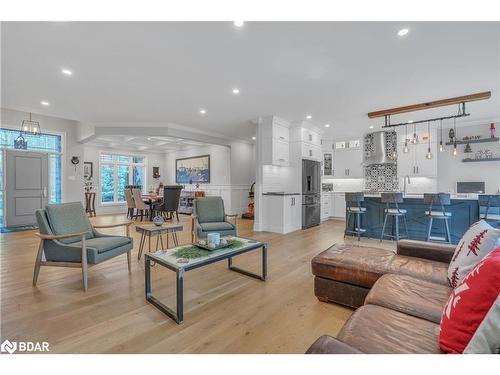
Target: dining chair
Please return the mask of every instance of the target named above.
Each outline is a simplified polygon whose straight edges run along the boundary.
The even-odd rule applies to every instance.
[[[41,266],[51,266],[81,268],[82,272],[83,290],[88,291],[88,268],[107,260],[126,253],[129,273],[131,269],[131,252],[133,248],[133,240],[130,236],[129,227],[133,222],[129,222],[107,225],[98,225],[92,226],[81,202],[71,202],[73,203],[52,204],[36,211],[36,215],[39,231],[36,235],[40,238],[40,241],[35,263],[33,279],[33,286],[36,286]],[[109,235],[98,232],[95,228],[110,228],[120,226],[126,226],[126,236]]]
[[[177,221],[179,221],[178,208],[179,210],[180,197],[183,186],[181,185],[168,185],[163,187],[163,197],[162,201],[153,206],[155,211],[158,211],[167,216],[167,218],[172,219],[174,214],[176,215]]]
[[[150,208],[150,206],[143,201],[142,198],[141,189],[137,188],[133,188],[132,191],[132,196],[134,200],[134,204],[136,209],[136,214],[135,218],[137,219],[140,216],[142,222],[145,214],[147,218]]]
[[[130,188],[125,188],[125,196],[127,204],[128,211],[127,212],[127,217],[129,218],[133,218],[134,216],[135,203],[132,194],[132,189]]]

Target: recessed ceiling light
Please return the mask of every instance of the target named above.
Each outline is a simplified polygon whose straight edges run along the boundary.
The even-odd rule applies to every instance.
[[[325,124],[324,126],[327,128],[331,127],[330,126],[330,124]]]
[[[41,101],[40,104],[44,106],[48,106],[51,104],[47,101]]]
[[[407,35],[409,33],[409,29],[408,28],[404,28],[402,29],[401,29],[397,32],[398,36],[402,37]]]
[[[408,123],[413,123],[413,120],[409,120],[409,121],[406,122]]]
[[[308,115],[307,114],[306,119],[312,119],[312,115]]]
[[[240,92],[241,91],[237,88],[233,88],[232,91],[233,94],[239,94]]]
[[[244,23],[244,21],[238,20],[233,22],[234,26],[239,27],[243,27]]]
[[[368,127],[371,129],[373,129],[375,127],[372,125]]]
[[[70,76],[74,73],[71,70],[67,69],[63,69],[62,68],[61,73],[68,76]]]
[[[252,140],[256,140],[256,137],[254,136],[252,136]]]
[[[203,115],[206,114],[206,110],[204,109],[200,109],[199,113]]]
[[[151,137],[147,137],[147,140],[150,141],[151,141]]]

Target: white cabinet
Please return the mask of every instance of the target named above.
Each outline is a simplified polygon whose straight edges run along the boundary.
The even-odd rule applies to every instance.
[[[321,145],[323,152],[333,152],[335,143],[334,145],[334,143],[333,140],[329,140],[323,139],[321,141]]]
[[[302,159],[309,159],[319,161],[323,160],[322,159],[322,152],[321,147],[311,144],[303,142],[301,144],[301,153]]]
[[[321,146],[321,137],[319,133],[319,132],[303,127],[301,129],[301,141],[306,142],[317,146]]]
[[[428,159],[426,156],[428,152],[428,143],[419,143],[415,145],[413,144],[408,145],[408,152],[404,154],[404,145],[399,145],[398,147],[397,170],[400,177],[408,176],[423,177],[437,177],[437,148],[435,143],[431,143],[430,149],[431,147],[432,158]]]
[[[263,204],[262,208],[263,214],[263,230],[271,232],[284,234],[301,229],[302,223],[302,216],[301,195],[263,195]]]
[[[345,199],[345,193],[343,192],[335,192],[331,195],[333,195],[333,202],[332,217],[345,219],[346,206]]]
[[[363,154],[361,148],[355,149],[339,149],[335,150],[333,157],[333,176],[336,178],[363,178],[363,165],[362,167]]]
[[[321,208],[320,213],[321,211],[321,216],[320,216],[322,221],[327,219],[331,217],[333,213],[332,210],[332,193],[328,192],[326,193],[322,193],[321,196]]]
[[[261,140],[263,164],[265,165],[290,166],[290,130],[287,122],[274,116],[270,116],[263,119],[261,127]]]

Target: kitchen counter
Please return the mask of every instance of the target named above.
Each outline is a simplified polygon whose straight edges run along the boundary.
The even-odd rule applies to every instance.
[[[286,196],[301,195],[301,193],[297,193],[291,192],[292,193],[286,192],[264,192],[263,195],[280,196]]]
[[[468,197],[464,198],[455,197],[451,201],[451,205],[445,207],[445,211],[453,213],[450,222],[450,227],[452,243],[457,243],[470,225],[479,220],[479,208],[477,198]],[[399,204],[399,208],[408,210],[406,215],[408,226],[409,238],[416,240],[426,240],[428,220],[424,213],[430,207],[423,202],[422,195],[417,195],[407,194],[404,199],[403,203]],[[380,194],[365,194],[365,199],[362,206],[366,207],[366,212],[362,217],[361,227],[366,229],[364,236],[372,238],[380,238],[382,230],[384,218],[384,211],[386,204],[381,202]],[[434,220],[433,227],[433,236],[444,236],[444,224],[442,220]],[[393,229],[393,223],[389,219],[386,228],[386,233],[392,234]],[[400,233],[405,234],[405,229],[403,220],[400,220]],[[433,206],[437,209],[439,206]]]
[[[478,200],[478,194],[456,193],[450,193],[451,199],[472,200]],[[423,199],[424,195],[423,193],[407,193],[403,194],[403,199],[412,198]],[[381,193],[373,192],[365,192],[364,195],[366,197],[376,197],[380,198],[381,197]]]

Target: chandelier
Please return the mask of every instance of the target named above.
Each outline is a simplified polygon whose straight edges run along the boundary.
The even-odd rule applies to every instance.
[[[21,133],[33,135],[39,135],[40,133],[40,126],[39,122],[35,121],[32,121],[32,115],[30,111],[29,116],[29,120],[23,120],[22,122],[21,129]]]

